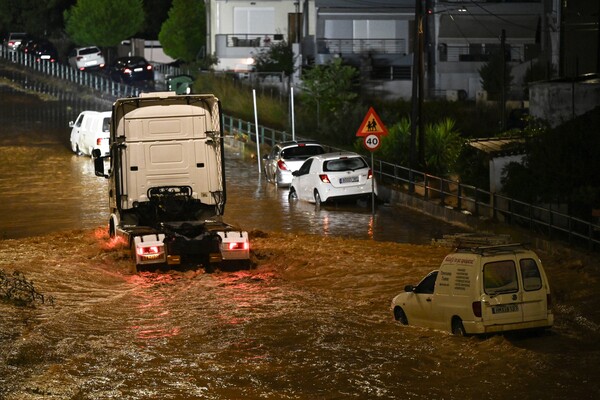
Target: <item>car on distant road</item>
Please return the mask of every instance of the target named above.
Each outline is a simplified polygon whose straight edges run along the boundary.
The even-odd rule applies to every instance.
[[[289,191],[289,200],[299,199],[314,203],[318,206],[322,203],[329,202],[355,201],[359,199],[366,199],[377,195],[377,188],[373,180],[372,170],[362,156],[353,152],[337,152],[322,154],[308,158],[302,165],[299,170],[294,172]]]
[[[75,121],[68,122],[71,129],[70,139],[71,149],[78,155],[86,155],[91,156],[94,149],[99,149],[102,156],[109,153],[109,134],[110,125],[111,111],[104,111],[102,112],[87,110],[81,112]]]
[[[35,58],[36,62],[58,62],[58,51],[52,42],[46,39],[40,39],[32,42],[28,45],[27,54]]]
[[[105,67],[105,60],[101,50],[96,46],[89,46],[85,47],[73,48],[68,55],[68,62],[71,67],[83,71],[88,70],[101,69]]]
[[[145,58],[138,56],[118,57],[109,68],[108,73],[111,79],[118,82],[129,84],[133,84],[150,85],[154,83],[154,68]]]
[[[28,35],[24,32],[12,32],[7,34],[7,35],[3,41],[4,46],[5,46],[10,50],[15,52],[20,45],[21,41]]]
[[[300,168],[300,167],[305,160],[312,156],[325,153],[325,149],[322,145],[315,141],[303,140],[305,141],[288,141],[275,144],[268,155],[263,156],[263,168],[265,176],[268,181],[280,186],[289,186],[292,180],[292,173]]]

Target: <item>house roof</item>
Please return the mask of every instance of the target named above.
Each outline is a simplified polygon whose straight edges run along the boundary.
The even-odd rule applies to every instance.
[[[504,138],[495,138],[475,139],[469,140],[468,145],[489,155],[495,157],[510,155],[523,154],[525,153],[525,139],[521,138],[508,137]]]
[[[539,15],[509,15],[505,16],[497,15],[475,15],[471,14],[465,15],[447,14],[440,17],[439,39],[449,39],[454,38],[463,40],[476,39],[499,39],[503,28],[505,30],[507,39],[535,39],[538,26]]]

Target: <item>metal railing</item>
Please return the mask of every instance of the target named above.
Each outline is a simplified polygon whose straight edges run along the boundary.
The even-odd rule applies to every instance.
[[[452,208],[458,212],[471,214],[476,217],[485,218],[524,228],[552,239],[556,239],[594,251],[600,250],[600,225],[576,218],[552,208],[527,203],[469,185],[464,184],[459,181],[440,177],[380,160],[375,160],[372,169],[379,182],[398,190],[407,192],[424,200],[437,202],[441,206]],[[24,54],[10,50],[0,45],[0,57],[10,60],[42,73],[88,87],[106,95],[116,97],[139,96],[139,89],[114,82],[100,76],[80,72],[64,65],[53,63],[39,63]],[[299,140],[305,139],[286,132],[258,125],[258,136],[255,124],[232,116],[223,115],[223,124],[225,132],[241,136],[242,140],[271,146],[275,143],[294,139]],[[332,151],[342,150],[334,147],[328,147]]]
[[[37,61],[36,58],[23,52],[11,50],[0,44],[0,57],[13,63],[21,65],[36,72],[55,78],[68,81],[91,89],[104,94],[113,99],[123,97],[138,96],[142,89],[137,87],[116,82],[101,74],[85,72],[77,70],[69,66],[57,62]]]
[[[522,228],[551,239],[560,240],[593,251],[600,251],[600,225],[576,218],[552,208],[528,203],[517,200],[451,179],[444,178],[406,167],[375,159],[372,169],[380,184],[388,185],[395,190],[406,192],[423,200],[435,202],[443,207],[451,208],[455,211],[481,218],[493,220]],[[255,144],[257,141],[256,124],[235,117],[223,115],[224,130],[232,134],[243,136],[242,140]],[[258,125],[258,143],[271,146],[278,142],[292,140],[292,133],[277,130]],[[343,150],[335,147],[329,147],[330,151]],[[303,140],[308,138],[296,136],[295,140]]]

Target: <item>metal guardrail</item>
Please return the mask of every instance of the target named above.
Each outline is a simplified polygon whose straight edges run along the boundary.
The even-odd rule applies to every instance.
[[[56,62],[38,61],[31,55],[18,51],[11,50],[0,44],[0,57],[13,63],[22,65],[36,72],[59,79],[64,80],[104,93],[114,99],[122,97],[138,96],[142,89],[136,87],[116,82],[107,77],[100,74],[80,71],[66,65]]]
[[[436,201],[443,206],[450,207],[459,212],[468,213],[477,217],[486,218],[525,228],[540,234],[594,251],[600,250],[600,225],[570,216],[548,207],[530,204],[453,180],[439,177],[416,170],[375,159],[372,168],[380,183],[388,184],[396,189],[406,191],[427,201]],[[55,63],[36,62],[34,58],[22,53],[11,51],[0,45],[0,57],[25,66],[41,73],[87,87],[115,98],[139,95],[139,88],[114,82],[104,77],[79,71],[64,65]],[[246,141],[273,146],[277,142],[292,140],[293,134],[258,125],[258,138],[255,124],[235,117],[223,115],[224,130],[233,134],[243,135]],[[156,67],[164,73],[177,74],[181,71],[169,66],[164,68]],[[333,152],[342,149],[330,147]],[[296,140],[307,139],[296,136]]]

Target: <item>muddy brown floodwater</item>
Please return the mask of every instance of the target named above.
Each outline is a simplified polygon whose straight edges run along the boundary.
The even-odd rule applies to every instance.
[[[19,270],[45,298],[29,304],[0,299],[0,400],[56,399],[476,399],[600,399],[600,277],[598,259],[567,250],[539,251],[551,284],[556,326],[541,335],[515,334],[464,338],[394,323],[389,307],[393,296],[437,267],[449,249],[428,244],[433,236],[461,230],[391,207],[380,207],[375,217],[363,209],[322,209],[279,201],[286,193],[259,182],[250,162],[233,152],[228,170],[230,195],[225,214],[251,232],[253,269],[207,274],[200,270],[133,273],[127,250],[106,235],[105,184],[93,177],[88,159],[71,155],[66,144],[64,122],[37,132],[33,116],[22,131],[6,128],[13,118],[0,107],[0,203],[10,212],[1,212],[0,269],[6,277]],[[56,191],[55,201],[50,195],[34,198],[39,192]]]

